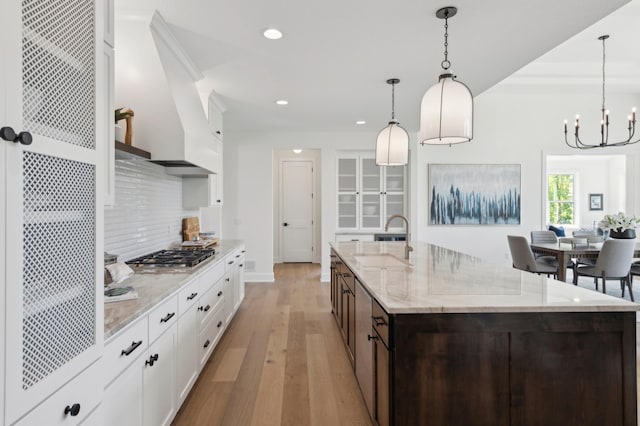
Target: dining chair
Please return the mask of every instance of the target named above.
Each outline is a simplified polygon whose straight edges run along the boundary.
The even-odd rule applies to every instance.
[[[558,265],[557,261],[554,257],[546,256],[544,258],[536,259],[526,238],[522,236],[507,235],[508,242],[514,268],[534,273],[550,275],[557,277]]]
[[[637,262],[632,263],[630,270],[630,282],[632,288],[633,282],[633,277],[636,276],[640,276],[640,261],[635,261]]]
[[[576,277],[583,276],[593,277],[595,282],[596,290],[598,289],[598,279],[602,278],[602,292],[606,294],[606,279],[619,279],[623,297],[624,295],[624,285],[628,287],[631,300],[634,300],[631,283],[630,272],[635,246],[635,240],[629,239],[609,239],[604,242],[594,265],[592,266],[579,266],[575,269]]]
[[[546,230],[542,230],[538,231],[531,231],[531,243],[534,244],[538,243],[543,244],[558,244],[559,238],[555,232]],[[544,260],[548,262],[550,259],[556,259],[552,256],[547,256],[540,254],[535,254],[536,259],[540,260]],[[574,270],[575,264],[572,259],[567,259],[565,266],[568,269]]]

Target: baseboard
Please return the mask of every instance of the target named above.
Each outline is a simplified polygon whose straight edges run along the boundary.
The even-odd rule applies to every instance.
[[[330,282],[330,272],[326,272],[321,274],[321,282],[325,283],[326,282]]]
[[[254,282],[271,283],[275,283],[274,274],[272,273],[264,273],[246,272],[245,270],[244,276],[245,282]]]

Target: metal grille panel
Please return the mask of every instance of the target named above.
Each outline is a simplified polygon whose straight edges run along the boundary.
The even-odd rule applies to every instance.
[[[95,149],[95,8],[93,0],[22,0],[22,24],[23,108],[24,128],[33,133],[87,148]]]
[[[23,267],[23,388],[28,389],[82,352],[95,344],[95,257],[95,169],[93,165],[25,151],[23,159],[24,184]]]

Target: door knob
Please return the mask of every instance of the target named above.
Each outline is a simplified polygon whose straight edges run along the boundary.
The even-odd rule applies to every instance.
[[[286,223],[283,223],[283,226],[286,226],[284,227],[288,226],[288,223],[284,222]]]
[[[33,140],[32,135],[28,132],[24,131],[17,134],[15,132],[11,127],[2,127],[0,130],[0,137],[5,140],[11,142],[20,143],[24,145],[30,145]]]

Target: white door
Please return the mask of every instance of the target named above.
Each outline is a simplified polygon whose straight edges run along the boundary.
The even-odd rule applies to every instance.
[[[282,183],[281,188],[281,218],[283,262],[311,262],[313,257],[313,161],[291,161],[283,160],[281,168]]]

